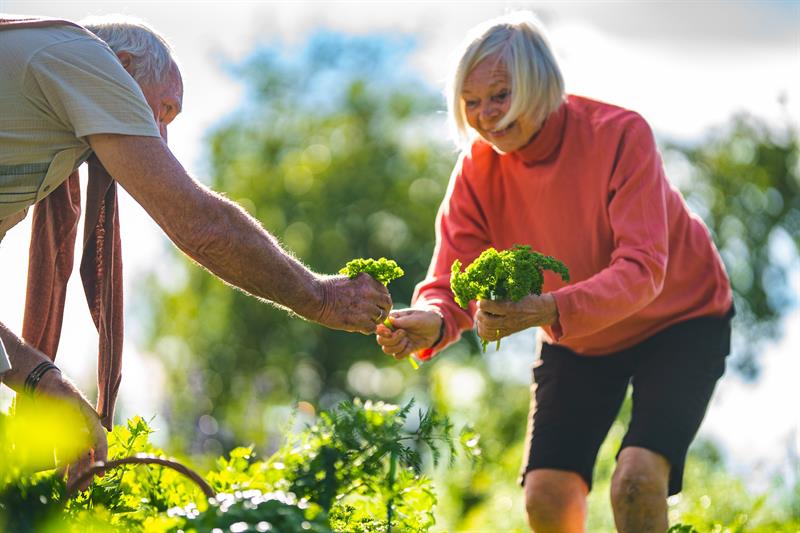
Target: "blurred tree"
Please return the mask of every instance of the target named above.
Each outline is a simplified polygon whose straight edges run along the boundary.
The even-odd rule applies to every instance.
[[[319,32],[297,53],[277,47],[262,49],[237,69],[250,91],[247,106],[210,135],[212,187],[240,203],[301,260],[318,272],[334,273],[353,257],[395,258],[407,274],[390,285],[396,305],[408,304],[414,286],[424,275],[433,249],[435,213],[456,156],[450,144],[435,135],[444,127],[434,112],[443,105],[435,93],[415,79],[405,62],[412,42],[378,37],[349,37]],[[243,441],[269,446],[279,438],[286,411],[274,406],[304,399],[314,405],[329,406],[353,392],[373,391],[387,399],[401,392],[402,371],[392,370],[392,390],[378,391],[380,383],[357,383],[348,387],[348,370],[356,360],[372,359],[374,371],[349,374],[349,381],[380,380],[379,366],[407,368],[382,355],[371,337],[332,331],[293,317],[227,286],[183,259],[167,277],[152,278],[152,320],[150,329],[154,352],[166,363],[170,387],[167,420],[176,445],[188,446],[190,452],[219,452]]]
[[[411,73],[406,63],[411,41],[321,33],[314,36],[296,53],[279,46],[262,49],[236,70],[250,90],[246,106],[210,135],[211,186],[243,205],[304,262],[317,271],[333,273],[353,257],[391,257],[407,272],[390,286],[397,306],[408,303],[414,284],[423,277],[433,248],[433,221],[456,155],[443,136],[442,100]],[[238,444],[256,443],[261,450],[277,447],[291,403],[304,399],[296,415],[302,419],[306,410],[329,407],[350,394],[395,401],[412,394],[453,415],[457,422],[472,422],[482,437],[485,463],[476,470],[458,469],[440,480],[441,512],[450,526],[524,530],[525,518],[516,478],[522,455],[528,386],[491,376],[483,367],[473,336],[418,373],[383,356],[369,337],[332,331],[301,321],[230,288],[182,258],[170,260],[165,270],[151,279],[150,335],[153,351],[166,366],[169,398],[165,416],[173,441],[171,448],[216,455]],[[708,140],[693,146],[670,146],[665,153],[668,163],[683,162],[689,178],[681,185],[689,203],[708,223],[733,279],[741,327],[750,340],[774,336],[780,316],[790,304],[789,278],[796,267],[800,221],[797,135],[792,129],[780,134],[754,118],[740,117]],[[593,531],[613,530],[607,502],[607,484],[623,425],[617,423],[596,466],[598,483],[591,504]],[[457,409],[447,397],[449,393],[466,395]]]
[[[755,353],[760,341],[780,337],[780,320],[790,306],[798,302],[791,284],[798,284],[800,273],[800,147],[797,130],[790,126],[783,129],[772,127],[752,116],[738,115],[725,128],[714,131],[706,141],[693,146],[670,145],[668,156],[684,157],[689,166],[688,178],[681,187],[692,210],[701,215],[710,229],[724,261],[732,282],[738,316],[735,323],[735,364],[744,374],[753,377],[757,373],[758,363]]]

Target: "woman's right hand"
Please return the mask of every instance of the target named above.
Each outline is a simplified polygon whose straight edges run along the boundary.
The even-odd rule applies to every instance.
[[[442,323],[442,317],[434,311],[410,308],[390,312],[388,319],[394,330],[383,324],[379,324],[376,329],[376,341],[382,348],[384,352],[398,360],[401,360],[418,351],[431,347],[438,337]]]

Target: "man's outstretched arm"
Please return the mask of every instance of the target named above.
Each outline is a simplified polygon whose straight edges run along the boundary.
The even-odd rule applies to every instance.
[[[237,204],[210,190],[190,177],[160,138],[104,134],[89,136],[91,147],[106,169],[152,217],[181,250],[221,279],[257,297],[266,299],[289,309],[303,317],[332,328],[369,334],[375,331],[376,317],[386,316],[391,308],[391,300],[385,287],[365,274],[353,280],[339,276],[333,277],[316,275],[280,247],[275,238]]]

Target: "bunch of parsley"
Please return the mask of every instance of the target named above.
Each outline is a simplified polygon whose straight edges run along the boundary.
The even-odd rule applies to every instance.
[[[451,288],[457,304],[466,309],[471,300],[485,299],[518,301],[529,294],[540,295],[544,281],[543,270],[549,270],[559,274],[564,281],[569,281],[569,273],[567,267],[560,261],[532,250],[530,246],[516,245],[511,249],[500,251],[490,247],[461,272],[462,263],[456,259],[451,268]],[[488,342],[483,340],[484,352]]]
[[[395,261],[381,257],[380,259],[362,258],[358,258],[350,261],[338,272],[351,278],[355,278],[362,272],[368,274],[378,281],[386,286],[392,281],[404,275],[403,269],[399,267]]]

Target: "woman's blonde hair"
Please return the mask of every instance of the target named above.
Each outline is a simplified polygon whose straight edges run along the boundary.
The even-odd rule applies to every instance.
[[[469,33],[456,56],[446,92],[451,127],[457,143],[463,147],[469,146],[473,133],[467,122],[463,100],[461,95],[466,77],[483,59],[495,56],[506,68],[510,78],[511,103],[508,111],[497,125],[498,129],[505,127],[522,115],[527,115],[536,124],[540,124],[548,115],[559,107],[565,97],[563,77],[538,18],[530,11],[519,11],[490,20],[475,27]]]

